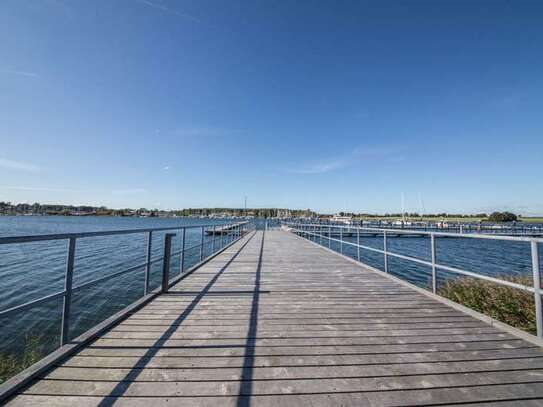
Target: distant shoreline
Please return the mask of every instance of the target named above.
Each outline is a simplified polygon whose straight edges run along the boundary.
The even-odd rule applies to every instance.
[[[243,218],[246,216],[238,215],[214,216],[212,215],[178,215],[166,213],[162,213],[157,215],[139,215],[135,214],[87,213],[83,214],[63,213],[27,214],[12,214],[0,213],[0,217],[51,217],[55,216],[64,217],[100,217],[123,218],[136,218],[169,219],[184,218],[188,219],[192,218],[199,219],[220,219]],[[434,215],[436,216],[426,216],[418,217],[406,216],[403,220],[410,223],[417,222],[440,222],[445,221],[457,223],[501,223],[492,221],[487,218],[473,217],[466,215],[465,217],[451,216],[452,217]],[[389,222],[402,221],[402,217],[398,216],[355,216],[352,220],[359,221],[385,221]],[[515,222],[526,224],[539,223],[543,223],[543,216],[539,217],[536,216],[532,217],[521,217]],[[502,222],[506,224],[512,222]],[[254,217],[252,215],[247,216]]]

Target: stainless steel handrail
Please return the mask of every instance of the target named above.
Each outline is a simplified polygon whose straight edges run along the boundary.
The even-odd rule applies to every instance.
[[[356,226],[348,226],[324,224],[289,222],[284,222],[283,225],[290,227],[295,233],[305,238],[312,236],[321,240],[321,246],[323,238],[328,240],[328,247],[330,247],[330,242],[334,241],[340,243],[340,253],[343,253],[343,245],[349,245],[357,248],[357,259],[360,263],[360,248],[384,255],[384,271],[388,273],[388,256],[393,257],[431,267],[431,285],[433,294],[437,294],[437,269],[474,278],[488,281],[532,293],[534,294],[536,313],[537,336],[543,339],[543,290],[541,286],[541,273],[539,265],[539,243],[543,242],[542,238],[512,236],[501,236],[481,234],[463,234],[444,232],[432,232],[404,229],[398,229],[368,228]],[[507,241],[528,242],[530,246],[532,264],[533,286],[528,286],[472,272],[458,268],[437,263],[436,242],[436,237],[446,237],[484,239]],[[387,246],[388,234],[413,234],[425,236],[430,238],[431,252],[431,262],[417,258],[389,251]],[[383,235],[383,250],[360,244],[360,231],[365,231]],[[357,244],[343,240],[344,229],[351,231],[356,229],[357,239]],[[332,238],[333,229],[339,229],[340,239]]]
[[[91,232],[69,233],[55,234],[33,235],[24,236],[0,237],[0,244],[24,243],[51,240],[63,240],[71,238],[80,238],[117,235],[130,234],[144,233],[148,232],[167,231],[185,229],[191,229],[204,227],[205,228],[211,227],[215,224],[205,224],[201,225],[192,225],[172,227],[154,228],[144,228],[119,230],[101,231]],[[251,223],[247,221],[245,222],[234,222],[226,224],[221,224],[221,226],[229,225],[231,226]]]
[[[0,311],[0,317],[4,317],[47,302],[57,298],[63,298],[63,307],[61,315],[62,320],[61,329],[61,346],[69,342],[69,330],[71,299],[72,294],[77,291],[140,269],[145,268],[144,296],[148,293],[150,266],[154,263],[163,260],[169,264],[171,257],[181,254],[181,274],[184,270],[184,254],[189,250],[200,247],[201,253],[199,260],[203,261],[204,246],[213,241],[212,250],[208,257],[215,253],[215,234],[209,241],[204,239],[205,228],[216,227],[216,224],[205,224],[203,225],[193,225],[159,228],[151,228],[107,231],[42,235],[28,236],[0,237],[0,244],[21,244],[33,242],[64,240],[69,241],[65,275],[65,286],[63,290],[22,304],[5,309]],[[77,239],[86,238],[132,234],[140,234],[147,232],[146,261],[123,270],[109,274],[73,287],[73,277]],[[175,234],[168,234],[170,239],[166,239],[164,255],[152,258],[152,237],[154,232],[167,231],[174,231],[177,230],[182,231],[182,249],[172,253],[169,247],[166,251],[166,246],[171,245],[171,238]],[[247,222],[234,222],[221,225],[225,229],[225,233],[221,235],[220,249],[226,244],[239,239],[248,231],[254,229],[254,223],[246,221]],[[186,229],[201,228],[202,232],[200,243],[190,247],[185,247]],[[224,239],[224,234],[231,237],[230,241]],[[168,267],[164,271],[170,272]]]

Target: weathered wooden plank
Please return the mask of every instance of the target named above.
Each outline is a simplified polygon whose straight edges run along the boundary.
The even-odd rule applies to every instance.
[[[531,348],[513,349],[505,355],[502,349],[471,351],[443,352],[416,352],[412,353],[349,355],[306,355],[284,356],[254,356],[252,360],[252,367],[324,366],[349,365],[365,365],[378,366],[382,364],[394,364],[433,363],[473,361],[521,359],[526,358],[541,358],[541,353]],[[106,368],[200,368],[214,368],[235,367],[242,368],[244,364],[244,355],[219,357],[202,357],[192,356],[158,355],[151,357],[145,357],[141,354],[132,356],[128,354],[124,356],[106,355],[85,355],[74,356],[62,365],[68,367]]]
[[[397,356],[401,354],[414,353],[454,352],[465,351],[502,350],[506,355],[517,349],[527,349],[526,345],[519,341],[510,341],[498,342],[494,341],[472,342],[461,342],[435,343],[395,344],[391,345],[373,344],[361,347],[357,349],[336,347],[332,346],[326,347],[283,347],[279,348],[261,347],[251,349],[252,356],[307,356],[330,355],[393,355]],[[200,348],[196,347],[188,348],[175,347],[171,348],[164,347],[162,348],[153,348],[153,356],[169,356],[222,357],[243,356],[247,353],[245,347]],[[149,354],[151,348],[101,347],[89,347],[82,350],[78,355],[107,356],[144,356]]]
[[[428,363],[402,363],[371,365],[333,365],[278,367],[254,367],[252,373],[252,379],[257,380],[281,379],[288,378],[293,379],[312,378],[342,378],[357,377],[361,378],[402,376],[409,375],[429,375],[462,373],[503,372],[512,371],[543,370],[543,356],[539,358],[519,358],[513,359],[452,362]],[[162,369],[142,368],[133,381],[204,381],[210,378],[221,381],[236,380],[242,380],[241,363],[237,366],[220,368],[208,367],[166,368]],[[60,380],[119,381],[130,377],[131,368],[96,368],[60,366],[49,374],[45,378]]]
[[[153,382],[133,382],[81,381],[77,381],[77,387],[72,380],[56,380],[42,379],[26,390],[24,394],[49,395],[79,395],[122,396],[135,397],[149,395],[160,395],[164,397],[189,396],[214,396],[243,394],[248,395],[303,394],[322,394],[346,392],[374,392],[386,390],[403,390],[426,389],[438,387],[458,387],[523,383],[539,384],[543,388],[543,370],[504,372],[460,373],[423,376],[372,377],[358,378],[323,378],[294,380],[288,377],[277,379],[261,381],[252,379],[251,394],[244,394],[244,388],[240,381],[232,380],[205,381]]]

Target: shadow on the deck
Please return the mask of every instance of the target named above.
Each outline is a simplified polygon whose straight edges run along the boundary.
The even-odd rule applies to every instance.
[[[255,277],[255,284],[250,316],[249,325],[245,347],[245,352],[241,377],[241,381],[236,405],[239,407],[250,407],[252,390],[252,382],[254,366],[254,358],[257,332],[258,328],[258,312],[260,292],[260,282],[265,236],[265,230],[262,234],[259,257]]]
[[[98,405],[100,407],[106,407],[113,406],[118,398],[122,397],[128,388],[131,382],[135,381],[149,361],[164,345],[166,341],[170,338],[177,328],[190,314],[201,300],[206,296],[211,288],[217,281],[219,277],[223,274],[236,258],[253,238],[254,235],[248,239],[209,282],[198,294],[182,313],[174,320],[170,326],[139,360],[136,364],[139,368],[135,369],[131,369],[129,373],[111,390],[110,394],[103,399]]]

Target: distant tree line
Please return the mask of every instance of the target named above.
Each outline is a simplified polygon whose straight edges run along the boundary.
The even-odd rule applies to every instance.
[[[124,208],[122,209],[110,209],[104,206],[97,207],[84,205],[80,206],[53,204],[42,204],[38,203],[30,204],[25,203],[13,204],[9,202],[0,201],[0,215],[52,215],[75,216],[87,216],[91,215],[100,216],[145,216],[149,217],[182,216],[216,216],[233,217],[252,216],[264,218],[277,217],[316,217],[317,213],[308,209],[303,210],[299,209],[263,208],[194,208],[175,210],[165,210],[141,208],[137,209]]]
[[[492,212],[488,218],[489,221],[498,222],[510,222],[517,221],[518,219],[517,215],[514,214],[510,212]]]
[[[156,217],[179,216],[213,216],[234,217],[251,216],[263,218],[272,218],[276,217],[287,218],[307,218],[326,217],[331,215],[321,215],[309,209],[261,208],[193,208],[174,210],[165,210],[141,208],[137,209],[126,208],[122,209],[110,209],[104,206],[97,207],[86,205],[79,206],[55,204],[42,204],[38,203],[30,204],[25,203],[13,204],[9,202],[0,201],[0,215],[53,215],[76,216],[139,216]],[[485,213],[471,214],[452,214],[448,213],[426,214],[413,213],[404,213],[403,216],[410,218],[463,218],[467,219],[474,218],[496,222],[508,222],[517,221],[520,217],[510,212],[494,212],[489,215]],[[402,213],[369,214],[365,213],[339,212],[339,216],[351,216],[355,218],[402,218]]]

